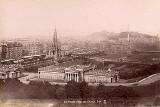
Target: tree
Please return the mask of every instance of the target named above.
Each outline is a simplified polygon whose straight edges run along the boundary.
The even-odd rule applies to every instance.
[[[83,98],[88,98],[90,96],[89,93],[89,89],[88,84],[84,81],[79,84],[79,90],[80,96],[83,100]]]
[[[133,98],[136,98],[140,96],[131,88],[122,86],[118,86],[120,87],[116,87],[111,93],[111,97],[113,98],[117,98],[122,101],[123,105],[126,106],[127,104],[127,102],[126,101],[130,98],[132,98],[133,101]]]
[[[96,98],[101,99],[105,99],[107,96],[106,97],[105,86],[101,83],[96,87],[96,91],[95,94]]]
[[[28,86],[28,91],[27,89],[29,97],[32,98],[44,99],[47,98],[54,98],[55,96],[55,89],[49,82],[43,81],[31,81]]]
[[[56,88],[56,98],[58,99],[62,99],[66,98],[65,88],[63,87],[60,87]]]
[[[69,98],[79,98],[80,96],[79,92],[79,88],[78,83],[72,80],[70,81],[69,81],[65,87],[66,97]]]
[[[119,86],[117,87],[111,92],[111,96],[113,97],[124,98],[125,99],[133,97],[131,98],[135,97],[138,97],[139,96],[131,87]]]

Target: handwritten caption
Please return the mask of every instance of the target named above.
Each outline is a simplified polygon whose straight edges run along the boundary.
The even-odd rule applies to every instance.
[[[86,101],[82,100],[84,101],[79,100],[73,101],[75,100],[65,100],[64,103],[67,104],[92,104],[101,103],[106,104],[108,102],[105,100],[84,100]]]

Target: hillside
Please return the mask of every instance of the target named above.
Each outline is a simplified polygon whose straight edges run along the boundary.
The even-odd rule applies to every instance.
[[[87,41],[92,41],[96,42],[106,40],[116,40],[126,38],[128,37],[128,33],[129,34],[131,38],[143,38],[147,39],[154,38],[154,37],[148,34],[145,34],[137,32],[124,32],[116,33],[104,31],[99,31],[101,32],[96,32],[86,36],[85,39],[89,40]]]

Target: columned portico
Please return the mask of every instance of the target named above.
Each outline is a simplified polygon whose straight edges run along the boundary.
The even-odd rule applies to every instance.
[[[74,73],[70,72],[72,73],[67,72],[65,76],[65,80],[68,81],[74,80],[74,81],[78,82],[79,80],[79,78],[78,73]]]

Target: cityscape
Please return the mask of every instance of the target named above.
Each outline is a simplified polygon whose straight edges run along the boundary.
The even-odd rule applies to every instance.
[[[153,36],[136,32],[122,32],[118,35],[109,39],[108,38],[102,41],[95,42],[89,41],[91,42],[86,41],[80,42],[75,46],[75,42],[67,42],[63,43],[57,39],[58,37],[57,29],[55,28],[51,42],[46,41],[46,42],[38,40],[32,40],[24,38],[18,38],[11,40],[1,42],[1,73],[0,77],[2,82],[6,83],[9,81],[18,81],[23,84],[29,85],[35,83],[47,82],[52,85],[59,85],[63,87],[67,85],[71,82],[80,83],[80,84],[84,82],[90,86],[96,87],[98,84],[102,84],[105,86],[112,86],[117,87],[121,86],[128,87],[140,87],[152,84],[159,81],[159,70],[160,58],[159,53],[160,53],[158,45],[160,43],[159,39],[159,35]],[[7,95],[3,95],[6,97],[7,99]],[[101,35],[101,32],[98,34]]]
[[[137,9],[141,7],[133,3],[133,5],[137,6],[134,11],[130,8],[131,4],[127,1],[123,0],[117,4],[108,0],[106,5],[106,1],[101,2],[97,2],[93,0],[84,2],[74,2],[71,0],[70,2],[60,1],[49,1],[47,2],[40,0],[25,2],[17,2],[3,1],[2,4],[8,6],[8,8],[3,7],[4,16],[2,18],[4,22],[2,33],[2,37],[0,41],[0,57],[1,61],[0,78],[0,106],[3,107],[145,107],[160,106],[160,33],[154,29],[158,29],[158,21],[156,27],[151,26],[147,26],[144,23],[149,23],[149,18],[143,19],[143,14]],[[141,25],[137,19],[141,16],[140,21],[145,20],[141,27]],[[68,9],[67,7],[71,7],[73,9]],[[16,16],[12,19],[10,16]],[[151,33],[147,29],[151,29]],[[90,4],[90,9],[87,5]],[[120,8],[124,11],[120,11],[119,8]],[[83,7],[82,11],[80,7]],[[16,15],[11,14],[12,12]],[[118,18],[116,17],[118,13]]]

